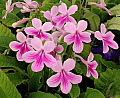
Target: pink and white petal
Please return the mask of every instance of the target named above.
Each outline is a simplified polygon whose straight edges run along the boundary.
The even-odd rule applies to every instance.
[[[106,33],[106,28],[104,24],[101,24],[100,27],[101,33],[104,34]]]
[[[32,71],[37,72],[41,71],[44,67],[44,65],[41,58],[38,59],[40,60],[38,60],[31,64],[33,65],[31,67]]]
[[[77,5],[73,5],[69,7],[68,11],[68,15],[71,15],[75,13],[78,9]]]
[[[71,22],[75,24],[77,24],[76,20],[71,16],[68,16],[66,23],[67,22]]]
[[[53,26],[51,22],[46,22],[42,25],[42,29],[41,27],[42,31],[48,31],[52,30]]]
[[[98,78],[98,74],[96,70],[91,70],[92,77],[93,76],[96,80]]]
[[[88,63],[88,66],[93,69],[97,69],[96,68],[98,65],[99,64],[95,61]]]
[[[69,71],[73,69],[74,69],[76,61],[72,59],[68,58],[65,62],[64,60],[63,67],[63,68],[65,71]]]
[[[16,55],[18,61],[23,61],[22,54],[23,56],[23,52],[22,51],[18,51]]]
[[[62,35],[62,32],[56,31],[52,33],[52,37],[55,38],[57,38]]]
[[[88,77],[90,77],[91,70],[92,69],[88,67],[86,75]]]
[[[52,38],[52,35],[48,33],[42,32],[41,39],[42,40],[49,40],[47,39]]]
[[[23,0],[28,4],[32,3],[31,2],[31,0]]]
[[[48,54],[44,54],[43,59],[43,61],[47,67],[52,68],[54,66],[56,66],[57,61],[56,60],[52,55]]]
[[[87,32],[84,32],[80,33],[80,38],[83,42],[90,43],[91,41],[91,36],[90,38],[91,33]]]
[[[67,73],[67,77],[69,81],[73,84],[77,84],[81,82],[82,80],[82,76],[73,74],[74,73],[68,72]]]
[[[26,37],[22,32],[18,32],[16,36],[17,37],[17,41],[18,39],[21,43],[22,42],[26,41]]]
[[[95,32],[95,36],[98,40],[102,40],[103,38],[102,39],[102,34],[98,31]]]
[[[58,7],[57,6],[53,6],[51,9],[51,16],[56,16],[58,13]]]
[[[48,53],[52,52],[55,48],[55,43],[52,41],[46,41],[43,47],[43,49],[45,53]]]
[[[61,53],[64,49],[62,45],[58,45],[56,51],[59,53]]]
[[[103,6],[106,6],[105,2],[103,1],[105,0],[100,0],[100,4]]]
[[[40,32],[33,27],[28,27],[23,30],[27,33],[25,34],[32,35],[37,35],[38,32]]]
[[[64,37],[64,42],[65,42],[69,45],[74,42],[75,38],[74,34],[69,34]]]
[[[115,36],[111,31],[107,32],[103,37],[104,39],[109,40],[113,40]]]
[[[63,68],[62,63],[61,59],[60,61],[59,59],[56,64],[56,66],[53,66],[52,69],[54,72],[61,72],[62,68]]]
[[[105,41],[101,41],[103,42],[103,53],[107,53],[109,50],[109,48],[106,42]]]
[[[34,38],[27,38],[27,39],[26,41],[28,45],[31,45],[31,40]]]
[[[44,11],[44,17],[49,20],[51,20],[51,15],[50,11],[46,11],[45,13]]]
[[[81,53],[83,49],[83,45],[82,41],[78,38],[76,38],[76,40],[74,42],[73,47],[73,51],[77,53]]]
[[[29,51],[23,54],[23,60],[28,63],[30,63],[34,61],[38,58],[39,54],[39,52],[35,51]]]
[[[75,24],[71,23],[72,22],[67,22],[64,27],[64,29],[67,31],[65,32],[74,33],[76,32],[76,28]]]
[[[63,3],[59,6],[58,7],[59,12],[63,14],[67,14],[67,7],[65,3]]]
[[[38,30],[40,30],[42,23],[40,19],[35,18],[33,19],[32,20],[32,25]]]
[[[50,87],[56,87],[60,84],[61,78],[60,73],[58,73],[52,76],[48,79],[47,80],[47,85]]]
[[[20,49],[22,45],[23,44],[16,41],[12,41],[11,43],[10,41],[9,47],[14,51],[16,51]]]
[[[87,29],[87,25],[88,25],[87,21],[83,20],[81,20],[78,22],[77,29],[78,33],[79,32],[83,31]]]
[[[87,59],[88,62],[92,61],[94,57],[93,53],[90,52],[90,53]]]
[[[106,41],[106,42],[110,47],[114,49],[118,49],[119,47],[117,43],[113,40],[108,40],[110,41]]]
[[[61,80],[61,84],[60,87],[62,92],[66,94],[68,94],[70,91],[72,87],[72,85],[67,78],[68,77],[64,77],[64,75]]]
[[[31,46],[36,50],[41,50],[42,48],[42,41],[38,38],[36,37],[32,39],[31,42]]]

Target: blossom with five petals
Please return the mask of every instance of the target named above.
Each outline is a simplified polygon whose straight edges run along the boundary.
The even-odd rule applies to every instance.
[[[97,79],[98,78],[98,74],[96,70],[95,70],[98,65],[99,64],[95,61],[92,61],[94,57],[95,56],[91,53],[90,53],[87,59],[87,61],[82,58],[81,56],[77,55],[74,56],[80,58],[83,63],[87,66],[87,71],[86,76],[89,77],[90,77],[90,75],[91,73],[93,77]]]
[[[115,36],[111,31],[110,31],[106,33],[106,28],[104,24],[101,24],[100,28],[101,32],[97,31],[95,32],[95,36],[98,40],[102,40],[103,43],[103,53],[107,53],[109,51],[109,47],[113,48],[113,49],[118,49],[118,44],[113,40]],[[110,46],[108,47],[108,46]]]
[[[73,74],[74,73],[68,71],[72,71],[70,70],[74,69],[75,65],[75,61],[74,60],[69,58],[68,60],[67,58],[66,62],[65,60],[62,67],[62,61],[57,61],[57,65],[53,67],[52,68],[53,71],[58,72],[58,73],[50,77],[47,81],[48,86],[51,87],[56,87],[60,84],[61,91],[66,94],[69,93],[72,87],[72,84],[77,84],[81,82],[82,80],[82,76]]]
[[[86,42],[87,43],[91,42],[90,34],[91,35],[89,32],[83,32],[87,27],[87,22],[83,20],[82,20],[80,21],[79,21],[77,26],[74,24],[70,22],[67,22],[64,27],[66,31],[67,32],[72,33],[67,35],[64,37],[64,42],[65,42],[69,45],[74,42],[73,47],[73,51],[75,51],[77,53],[81,53],[83,49],[83,47],[84,47],[82,42]]]
[[[30,35],[34,35],[34,37],[37,37],[41,39],[42,40],[47,40],[48,38],[52,38],[51,34],[47,33],[46,32],[46,31],[50,31],[53,27],[52,23],[48,22],[45,22],[42,26],[42,23],[40,19],[35,18],[33,19],[32,20],[32,25],[35,27],[28,27],[24,29],[26,30],[23,30],[27,33],[26,34]]]
[[[17,57],[18,61],[23,61],[22,55],[26,52],[33,50],[32,47],[29,46],[31,42],[31,38],[27,38],[22,32],[18,32],[16,36],[18,41],[20,41],[21,43],[18,42],[16,41],[12,41],[12,42],[10,42],[9,46],[13,51],[18,51],[16,55],[16,57]],[[18,50],[19,50],[19,51]]]
[[[42,70],[44,66],[44,63],[47,67],[51,67],[50,68],[54,66],[55,64],[56,66],[56,60],[52,55],[48,54],[53,51],[55,47],[55,45],[53,41],[47,41],[43,44],[45,45],[43,47],[42,42],[39,38],[36,37],[32,39],[31,42],[31,46],[37,51],[32,51],[26,52],[23,56],[23,60],[28,63],[29,63],[33,62],[31,68],[33,71],[37,72]]]

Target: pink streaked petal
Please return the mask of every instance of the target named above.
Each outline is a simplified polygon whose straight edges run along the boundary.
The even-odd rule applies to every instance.
[[[23,54],[23,60],[28,63],[30,63],[34,61],[38,58],[39,53],[36,51],[30,51]]]
[[[31,46],[36,50],[41,50],[42,48],[42,41],[38,38],[36,37],[32,39],[31,42]]]
[[[59,53],[61,53],[64,49],[62,45],[58,45],[56,51]]]
[[[64,37],[64,42],[65,42],[69,45],[74,42],[75,36],[74,38],[74,34],[69,34]]]
[[[68,16],[66,23],[67,22],[71,22],[75,24],[77,24],[76,20],[71,16]]]
[[[93,76],[96,80],[98,78],[98,74],[96,70],[91,70],[92,77]]]
[[[98,40],[102,40],[103,38],[102,39],[102,34],[98,31],[95,32],[95,36]]]
[[[81,20],[78,22],[77,29],[78,33],[79,32],[83,31],[87,29],[87,25],[88,25],[87,21]]]
[[[52,69],[54,72],[61,72],[63,66],[62,65],[62,61],[59,61],[58,59],[56,66],[53,66]]]
[[[75,24],[71,23],[72,22],[67,22],[64,27],[64,30],[65,28],[66,32],[75,33],[76,32],[76,28]]]
[[[50,11],[46,11],[45,13],[44,11],[44,17],[49,20],[51,20],[51,15]]]
[[[99,64],[95,61],[88,63],[88,66],[93,69],[97,69],[96,68],[98,65]]]
[[[78,38],[76,38],[73,45],[73,51],[77,53],[81,53],[83,49],[83,45],[82,41]]]
[[[106,42],[105,41],[101,41],[103,42],[103,53],[107,53],[109,50],[109,48]]]
[[[62,76],[61,83],[60,87],[62,92],[66,94],[68,94],[70,91],[72,87],[72,85],[67,78],[68,77]]]
[[[71,15],[75,13],[78,9],[77,5],[73,5],[69,7],[68,11],[68,15]]]
[[[53,6],[51,9],[51,16],[56,16],[58,13],[58,7],[57,6]]]
[[[25,34],[32,35],[37,35],[38,32],[40,32],[33,27],[28,27],[23,30],[27,33]]]
[[[23,61],[23,57],[22,59],[23,52],[19,50],[16,55],[18,61]]]
[[[52,35],[48,33],[42,32],[41,36],[37,38],[40,38],[42,40],[48,40],[48,38],[52,38]]]
[[[48,54],[44,54],[44,55],[43,59],[46,66],[50,68],[51,68],[56,65],[56,60],[52,55]]]
[[[23,44],[16,41],[12,41],[11,43],[10,41],[9,47],[14,51],[16,51],[20,49],[22,45]]]
[[[92,69],[88,67],[86,75],[88,77],[90,77],[91,70]]]
[[[105,41],[107,44],[108,45],[112,48],[114,49],[118,49],[119,48],[117,43],[113,40],[111,40],[107,41],[109,40]]]
[[[67,7],[65,3],[62,3],[59,7],[58,5],[59,12],[63,14],[67,14]]]
[[[77,84],[81,82],[82,80],[82,76],[73,74],[74,73],[68,72],[67,73],[67,77],[69,81],[73,84]]]
[[[83,42],[90,43],[91,41],[91,36],[90,38],[91,33],[87,32],[84,32],[80,33],[80,38]]]
[[[63,68],[65,71],[69,71],[73,69],[74,69],[76,61],[72,59],[68,58],[65,62],[64,60],[63,67]]]
[[[37,59],[34,63],[33,62],[31,67],[32,71],[36,72],[41,71],[44,67],[44,65],[41,58]]]
[[[52,30],[53,26],[51,22],[45,22],[42,27],[42,29],[41,27],[42,31],[48,31]]]
[[[57,38],[62,35],[62,32],[56,31],[52,33],[52,35],[53,39]]]
[[[43,47],[45,53],[48,53],[52,52],[55,48],[55,43],[52,41],[46,41]]]
[[[40,30],[42,23],[40,19],[35,18],[33,19],[32,20],[32,25],[38,30]]]
[[[18,39],[21,43],[22,42],[26,41],[26,37],[22,32],[18,32],[16,36],[17,37],[17,41]]]
[[[102,34],[105,34],[106,30],[106,28],[104,24],[102,24],[101,23],[100,28]]]
[[[94,57],[93,53],[90,53],[87,60],[88,62],[92,61]]]
[[[34,38],[27,38],[27,39],[26,41],[28,45],[31,45],[31,40]]]
[[[107,32],[103,37],[104,39],[109,40],[113,40],[115,36],[111,31]]]
[[[103,1],[105,0],[100,0],[100,4],[103,6],[106,6],[105,2]]]
[[[58,73],[52,76],[48,79],[47,80],[47,85],[50,87],[56,87],[60,84],[61,78],[60,73]]]

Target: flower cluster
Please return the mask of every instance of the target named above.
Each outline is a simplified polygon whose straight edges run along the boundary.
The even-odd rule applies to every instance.
[[[28,27],[25,27],[24,32],[18,32],[16,36],[19,42],[15,41],[14,41],[9,44],[10,48],[14,51],[18,51],[16,55],[18,61],[24,61],[28,63],[32,63],[31,69],[36,72],[41,71],[43,70],[44,66],[45,65],[52,70],[57,73],[49,78],[47,81],[48,86],[51,87],[56,87],[60,84],[61,91],[66,94],[69,93],[72,87],[71,83],[73,84],[77,84],[81,82],[82,80],[82,76],[78,75],[76,75],[70,71],[74,69],[76,64],[75,57],[78,57],[87,67],[87,71],[86,76],[88,77],[92,76],[97,79],[98,78],[98,74],[96,70],[95,70],[98,65],[96,61],[92,61],[94,57],[93,53],[90,53],[86,62],[80,55],[84,48],[84,43],[89,43],[92,41],[91,36],[93,33],[95,38],[102,41],[103,45],[103,53],[107,53],[108,52],[110,47],[114,49],[118,49],[118,44],[113,40],[115,36],[111,31],[110,31],[106,33],[106,28],[104,24],[101,24],[100,29],[100,31],[98,31],[91,33],[87,31],[86,31],[88,26],[88,22],[84,20],[80,20],[77,22],[71,15],[75,13],[78,9],[78,5],[74,5],[70,6],[67,10],[67,5],[64,3],[62,3],[58,6],[53,6],[50,11],[41,11],[41,12],[46,19],[51,21],[42,23],[41,19],[36,18],[32,18],[31,20],[32,26]],[[27,0],[23,0],[26,2],[19,2],[13,3],[11,6],[11,0],[8,0],[7,4],[6,5],[6,13],[4,17],[2,18],[6,18],[7,14],[11,12],[15,4],[18,8],[22,8],[20,10],[22,13],[35,11],[39,6],[40,8],[40,4],[35,1]],[[63,55],[65,54],[60,55],[64,49],[64,48],[60,43],[60,42],[64,42],[68,45],[72,45],[72,53],[73,58],[67,58],[63,63]],[[17,27],[16,26],[29,20],[28,18],[25,18],[13,24],[13,27]],[[99,7],[104,8],[108,13],[109,11],[104,7],[105,3],[101,1],[101,3]],[[92,3],[91,4],[97,5],[99,4]],[[77,53],[79,54],[74,54]]]

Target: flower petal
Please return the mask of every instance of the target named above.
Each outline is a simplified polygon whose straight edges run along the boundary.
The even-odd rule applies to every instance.
[[[74,38],[74,34],[69,34],[64,37],[64,42],[65,42],[69,45],[74,42],[75,36]]]
[[[32,25],[38,30],[40,30],[42,23],[40,19],[35,18],[33,19],[32,20]]]
[[[20,50],[19,50],[16,55],[18,61],[23,61],[23,60],[22,56],[24,52],[23,52]]]
[[[105,2],[103,1],[105,0],[100,0],[100,4],[103,6],[106,6]]]
[[[107,53],[109,50],[109,48],[106,42],[105,41],[101,41],[103,42],[103,53]]]
[[[51,20],[51,15],[50,11],[46,11],[45,13],[44,11],[44,17],[49,20]]]
[[[16,51],[20,49],[22,45],[23,44],[16,41],[12,41],[11,43],[10,41],[9,47],[14,51]]]
[[[88,63],[89,67],[93,69],[97,69],[96,68],[98,65],[99,64],[95,61]]]
[[[98,74],[96,70],[92,70],[91,72],[92,76],[96,79],[98,78]]]
[[[68,15],[71,15],[75,13],[78,9],[77,5],[73,5],[69,7],[68,11]]]
[[[87,29],[87,25],[88,25],[87,21],[81,20],[78,22],[77,29],[78,33],[79,32],[83,31]]]
[[[67,22],[64,27],[64,30],[65,28],[66,32],[75,33],[76,32],[76,28],[75,24],[71,23],[72,22]]]
[[[106,28],[104,24],[102,24],[101,23],[100,28],[102,34],[105,34],[106,30]]]
[[[26,34],[31,35],[37,35],[38,32],[40,32],[33,27],[28,27],[26,28],[25,28],[24,32],[25,30]]]
[[[63,66],[62,65],[62,61],[57,61],[56,66],[53,66],[52,69],[54,72],[61,72]]]
[[[48,33],[44,32],[42,32],[41,35],[37,35],[36,37],[40,38],[42,41],[45,40],[49,39],[47,38],[52,38],[52,35]]]
[[[80,38],[83,42],[90,43],[91,41],[90,35],[92,35],[88,32],[83,32],[81,33],[80,34]]]
[[[103,37],[104,39],[109,40],[113,40],[115,36],[111,31],[107,32]]]
[[[117,43],[113,40],[108,40],[110,41],[106,40],[107,46],[108,44],[111,48],[116,49],[118,49],[119,48]]]
[[[75,60],[69,58],[65,61],[64,61],[63,65],[63,69],[66,71],[70,71],[70,70],[74,69],[76,61],[75,63]]]
[[[53,6],[51,9],[51,16],[56,16],[58,13],[58,7],[57,6]]]
[[[61,78],[60,73],[58,73],[52,76],[48,79],[47,80],[47,85],[50,87],[56,87],[60,84]]]
[[[64,49],[62,45],[58,45],[56,51],[59,53],[61,53]]]
[[[75,24],[77,24],[76,20],[71,16],[67,16],[67,21],[65,22],[71,22]]]
[[[45,22],[42,27],[42,29],[41,27],[42,31],[50,31],[53,27],[52,23],[50,22]]]
[[[43,60],[46,66],[50,68],[51,68],[56,65],[56,60],[52,55],[48,54],[44,54]]]
[[[21,32],[18,32],[16,36],[17,38],[17,40],[21,41],[19,42],[24,42],[26,40],[26,36]]]
[[[74,73],[68,72],[67,73],[67,77],[72,84],[77,84],[81,82],[82,80],[82,76],[73,74]]]
[[[67,7],[65,3],[62,3],[59,7],[58,5],[59,12],[63,14],[67,14]]]
[[[98,31],[95,32],[95,36],[98,40],[102,40],[103,38],[102,39],[102,34]]]
[[[94,57],[93,53],[90,53],[87,60],[88,62],[92,61]]]
[[[55,48],[55,43],[52,41],[46,41],[43,47],[43,48],[45,52],[45,53],[49,53],[53,51]]]

